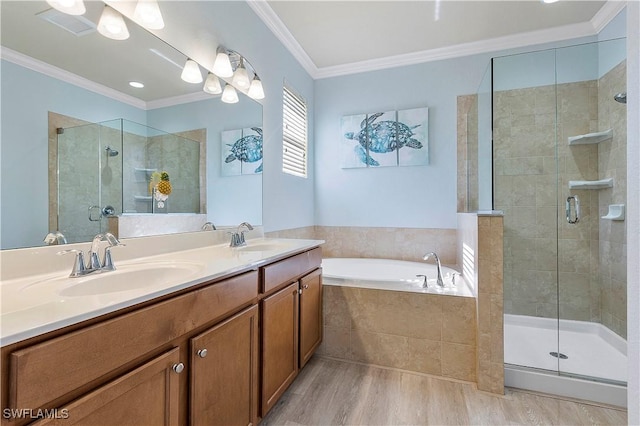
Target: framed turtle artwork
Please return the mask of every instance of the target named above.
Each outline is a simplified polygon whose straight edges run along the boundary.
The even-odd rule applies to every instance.
[[[351,168],[391,166],[405,166],[424,165],[428,164],[428,107],[413,109],[346,116],[342,116],[341,127],[341,168]]]
[[[262,172],[263,143],[262,130],[260,127],[253,127],[243,129],[229,130],[221,132],[221,176],[232,176],[258,174]]]

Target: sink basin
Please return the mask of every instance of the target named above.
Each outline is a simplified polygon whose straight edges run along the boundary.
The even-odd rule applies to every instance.
[[[186,263],[168,263],[135,264],[123,266],[114,271],[92,274],[78,278],[67,278],[59,279],[67,284],[56,292],[61,296],[70,297],[90,296],[135,290],[151,287],[159,287],[186,281],[196,275],[202,269],[202,265]]]
[[[255,244],[247,243],[247,245],[242,247],[237,248],[238,251],[250,251],[248,252],[254,251],[258,252],[259,251],[269,251],[278,250],[286,248],[286,245],[281,243],[257,243]]]

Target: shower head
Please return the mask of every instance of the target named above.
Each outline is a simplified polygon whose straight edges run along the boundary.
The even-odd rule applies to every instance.
[[[627,103],[627,99],[626,101],[627,96],[626,92],[622,92],[615,95],[614,96],[614,100],[620,103],[625,104]]]
[[[113,149],[109,146],[108,145],[105,149],[106,152],[109,157],[114,157],[118,155],[119,153],[117,150]]]

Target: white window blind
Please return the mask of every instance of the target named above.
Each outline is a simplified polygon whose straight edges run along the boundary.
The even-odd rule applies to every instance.
[[[289,88],[285,86],[283,92],[283,172],[302,177],[307,177],[307,106],[304,100]]]

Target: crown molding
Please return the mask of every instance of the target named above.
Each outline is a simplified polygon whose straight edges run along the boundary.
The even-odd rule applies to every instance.
[[[141,109],[146,109],[146,102],[142,100],[82,77],[70,72],[2,46],[0,49],[0,58],[8,61],[20,66],[79,87],[132,106]]]
[[[311,59],[302,47],[290,32],[286,26],[268,4],[266,0],[246,0],[247,3],[263,22],[294,57],[310,76],[315,79],[318,72],[318,68]]]
[[[623,10],[627,3],[627,0],[608,0],[598,12],[594,16],[591,21],[596,33],[600,33],[609,22],[614,18]]]
[[[573,24],[544,30],[540,30],[478,41],[399,55],[341,65],[320,68],[316,75],[317,79],[333,77],[410,65],[474,55],[503,50],[512,49],[588,36],[592,36],[596,34],[590,21],[585,23]]]
[[[265,24],[283,44],[313,79],[320,79],[373,71],[422,63],[510,49],[597,35],[626,5],[626,0],[608,0],[590,21],[547,29],[534,31],[450,46],[340,65],[318,68],[265,0],[246,0],[248,4]]]
[[[146,102],[146,108],[144,109],[150,110],[173,106],[183,104],[194,102],[202,101],[220,97],[220,95],[212,95],[207,93],[203,91],[198,92],[165,98]]]

